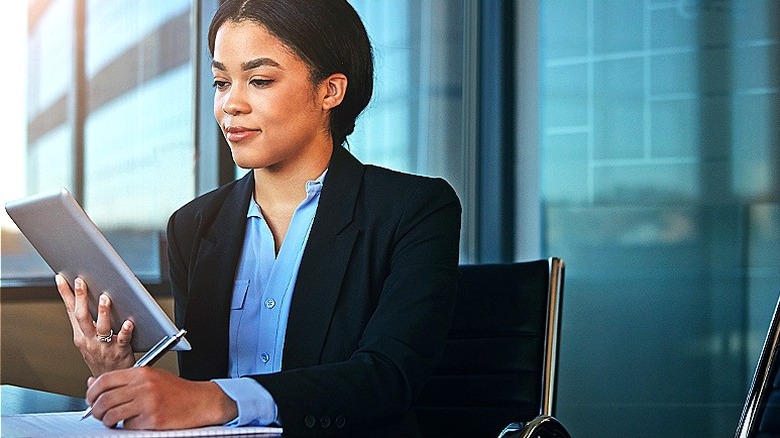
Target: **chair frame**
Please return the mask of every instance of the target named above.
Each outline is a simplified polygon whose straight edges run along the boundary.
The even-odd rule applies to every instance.
[[[548,261],[549,275],[546,325],[545,352],[543,362],[541,403],[539,416],[524,424],[516,423],[509,424],[500,434],[498,438],[528,438],[540,436],[570,438],[568,431],[554,416],[556,404],[557,371],[562,305],[562,297],[565,268],[563,260],[557,257],[550,257]]]
[[[780,296],[777,302],[764,345],[762,349],[738,426],[735,433],[734,438],[750,438],[755,436],[761,419],[760,415],[764,408],[769,396],[769,389],[773,382],[778,366],[778,349],[780,349]]]
[[[542,406],[539,415],[546,416],[554,416],[557,381],[557,371],[562,305],[563,282],[565,265],[560,258],[550,257],[549,262],[550,275],[548,290],[549,294],[547,314],[547,336],[545,340],[545,351],[542,387]]]

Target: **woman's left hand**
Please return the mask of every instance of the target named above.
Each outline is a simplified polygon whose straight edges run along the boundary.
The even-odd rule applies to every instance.
[[[234,401],[227,396],[215,382],[189,381],[176,376],[165,370],[148,367],[138,367],[105,373],[96,378],[89,378],[86,396],[87,403],[93,407],[92,415],[109,427],[115,427],[121,420],[125,429],[179,429],[224,424],[238,417],[237,407]]]
[[[88,286],[80,277],[74,281],[74,291],[60,274],[55,277],[58,291],[65,305],[73,331],[73,337],[74,343],[81,353],[94,377],[108,371],[131,367],[135,360],[131,345],[133,326],[132,322],[128,320],[123,322],[119,333],[114,333],[111,328],[110,320],[111,302],[109,297],[104,294],[100,296],[96,321],[92,319],[89,309]]]

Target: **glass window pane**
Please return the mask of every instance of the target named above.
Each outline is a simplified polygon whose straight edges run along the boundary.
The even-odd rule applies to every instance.
[[[193,96],[191,0],[148,0],[84,1],[85,21],[83,55],[84,87],[79,89],[76,73],[80,57],[75,56],[77,2],[69,0],[30,3],[26,84],[27,143],[22,140],[15,147],[20,149],[16,164],[24,168],[23,174],[10,182],[18,188],[7,200],[64,187],[75,193],[83,192],[82,205],[139,277],[152,280],[160,277],[160,245],[168,215],[195,195]],[[3,254],[2,279],[50,276],[50,271],[5,215],[2,224]]]
[[[780,69],[780,3],[771,1],[733,2],[722,8],[709,2],[600,1],[573,2],[592,23],[572,27],[572,11],[556,2],[540,1],[542,127],[541,150],[544,254],[560,256],[568,262],[557,414],[576,436],[730,436],[736,426],[780,286],[780,135]],[[579,46],[567,47],[567,41],[577,41]]]
[[[68,108],[69,96],[73,88],[73,2],[69,0],[53,0],[41,9],[42,3],[12,2],[4,11],[2,30],[5,41],[26,41],[26,44],[9,44],[7,52],[9,68],[3,69],[4,83],[8,84],[6,99],[13,104],[3,117],[10,123],[4,129],[4,143],[0,150],[2,203],[35,193],[72,185],[74,181],[72,154],[73,126]],[[2,209],[0,213],[0,278],[7,280],[29,277],[50,276],[51,271]]]
[[[85,55],[88,90],[88,109],[84,129],[84,207],[137,274],[144,276],[159,276],[159,241],[169,215],[194,195],[193,84],[192,64],[189,56],[191,49],[190,0],[145,1],[129,0],[108,2],[92,0],[87,2],[86,51]]]
[[[467,43],[465,27],[467,0],[350,0],[363,20],[373,45],[375,64],[375,86],[372,101],[358,120],[355,132],[348,138],[351,151],[364,162],[376,164],[407,172],[443,177],[452,184],[465,204],[469,179],[465,133],[467,121],[464,99],[467,84],[463,61]],[[464,235],[471,225],[466,213],[461,231]],[[468,245],[461,245],[461,259],[469,259],[470,255],[464,253]]]

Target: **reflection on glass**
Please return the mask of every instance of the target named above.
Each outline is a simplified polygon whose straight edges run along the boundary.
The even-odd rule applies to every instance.
[[[84,202],[86,210],[139,275],[159,275],[159,238],[169,215],[192,197],[194,192],[193,105],[193,78],[190,58],[190,0],[160,2],[131,0],[107,2],[93,0],[87,3],[87,32],[86,55],[89,109],[84,128]]]
[[[69,0],[38,2],[30,9],[28,103],[27,195],[65,186],[75,193],[74,187],[83,186],[82,205],[137,274],[145,278],[160,278],[161,239],[169,214],[194,196],[193,81],[191,53],[191,0],[168,0],[164,2],[149,0],[86,1],[84,52],[85,89],[79,89],[74,78],[75,3]],[[47,276],[51,273],[22,237],[3,228],[3,280]],[[82,103],[84,126],[74,126],[73,104],[77,101]],[[83,144],[73,144],[81,137],[73,134],[75,129],[83,129]],[[84,179],[79,181],[73,169],[81,169]],[[76,152],[83,149],[83,158]]]
[[[350,150],[362,161],[413,173],[443,177],[452,184],[464,203],[467,194],[468,178],[464,127],[467,123],[464,99],[466,83],[463,60],[466,49],[465,20],[467,0],[350,0],[364,22],[373,45],[375,68],[375,85],[373,98],[365,112],[358,120],[355,133],[349,137]],[[464,234],[469,226],[469,217],[465,215],[462,229]],[[461,245],[462,258],[467,260],[466,245]]]
[[[780,73],[776,67],[780,51],[780,2],[637,2],[601,1],[541,2],[542,154],[545,253],[561,256],[567,263],[567,294],[564,314],[558,415],[577,436],[730,436],[738,419],[760,346],[780,287],[780,224],[778,218]]]
[[[358,123],[355,134],[350,137],[353,152],[365,161],[377,163],[400,170],[431,175],[445,176],[457,187],[462,180],[464,139],[462,130],[465,86],[463,59],[466,48],[464,25],[466,6],[464,1],[429,0],[425,1],[397,0],[353,0],[352,2],[365,24],[374,48],[375,68],[375,90],[371,103]]]
[[[18,38],[27,37],[27,81],[14,81],[16,85],[27,83],[25,102],[20,108],[26,107],[26,145],[6,144],[3,151],[5,160],[12,156],[9,148],[22,148],[20,165],[26,166],[24,181],[15,180],[7,183],[21,186],[14,197],[56,189],[62,186],[71,186],[74,180],[72,139],[73,127],[68,114],[68,98],[73,89],[73,63],[72,59],[73,21],[73,2],[69,0],[55,0],[48,3],[47,8],[40,8],[41,2],[31,3],[27,12],[30,23],[28,32],[12,36]],[[26,277],[50,276],[50,270],[3,211],[0,217],[0,248],[2,259],[0,266],[0,277],[5,280]],[[13,71],[25,71],[20,68]]]

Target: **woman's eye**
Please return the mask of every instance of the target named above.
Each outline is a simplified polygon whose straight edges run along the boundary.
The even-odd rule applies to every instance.
[[[270,85],[273,81],[274,80],[266,79],[251,79],[250,84],[256,87],[264,87]]]
[[[225,81],[215,80],[213,82],[213,87],[218,90],[224,90],[229,84],[229,83]]]

